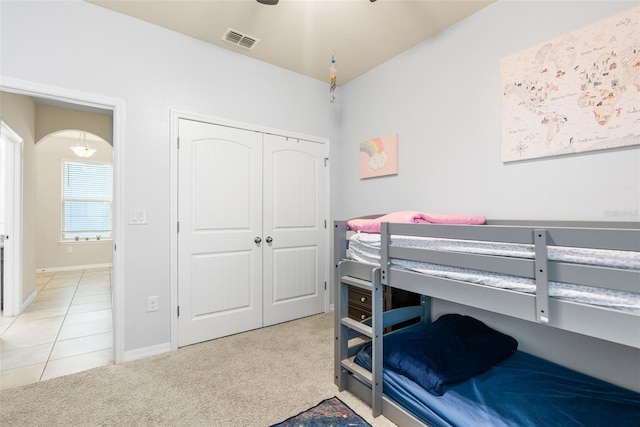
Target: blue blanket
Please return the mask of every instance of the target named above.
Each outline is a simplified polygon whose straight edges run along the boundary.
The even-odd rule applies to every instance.
[[[499,427],[547,427],[551,426],[600,427],[640,427],[640,394],[583,374],[521,351],[517,352],[485,371],[465,381],[442,386],[442,396],[434,395],[406,376],[396,372],[384,365],[383,393],[427,424],[437,427],[461,427],[476,426]],[[371,352],[363,347],[356,359],[361,366],[371,370]],[[407,331],[424,329],[424,325],[413,325]],[[401,335],[401,330],[386,336]]]
[[[515,352],[518,344],[516,340],[489,327],[472,317],[455,314],[446,314],[430,324],[423,324],[406,330],[384,336],[383,352],[384,366],[413,380],[434,395],[443,395],[443,386],[463,381],[486,370]],[[370,370],[370,366],[363,365],[362,357],[358,355],[354,361]],[[370,346],[365,351],[371,352]]]

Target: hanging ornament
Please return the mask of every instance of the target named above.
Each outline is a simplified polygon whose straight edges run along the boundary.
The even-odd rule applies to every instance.
[[[337,77],[337,70],[335,66],[336,61],[335,60],[335,55],[332,55],[332,57],[331,64],[329,69],[330,73],[330,102],[334,102],[335,100],[335,93]]]

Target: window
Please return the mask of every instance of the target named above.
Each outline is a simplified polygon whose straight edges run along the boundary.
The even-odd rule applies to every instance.
[[[112,164],[64,161],[63,166],[63,216],[62,239],[67,240],[79,238],[83,239],[90,238],[112,238],[111,208],[112,198]]]

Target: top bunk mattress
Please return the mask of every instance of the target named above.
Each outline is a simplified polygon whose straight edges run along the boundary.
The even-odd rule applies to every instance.
[[[533,279],[528,278],[435,264],[392,258],[390,267],[397,268],[443,278],[467,282],[514,291],[535,294],[537,285]],[[391,246],[426,249],[440,251],[498,256],[526,259],[535,259],[535,250],[534,245],[422,237],[395,236],[391,235]],[[640,314],[640,294],[636,293],[564,283],[549,282],[549,296],[558,299],[621,310]],[[548,260],[555,261],[640,271],[640,252],[548,246]],[[381,234],[365,233],[355,233],[349,237],[349,243],[347,251],[347,259],[374,265],[380,265]]]

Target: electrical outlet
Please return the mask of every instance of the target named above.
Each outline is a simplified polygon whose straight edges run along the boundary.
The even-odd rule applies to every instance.
[[[158,296],[149,296],[148,299],[147,311],[149,312],[158,311]]]
[[[71,246],[67,246],[67,253],[72,253],[73,251],[73,247]]]

